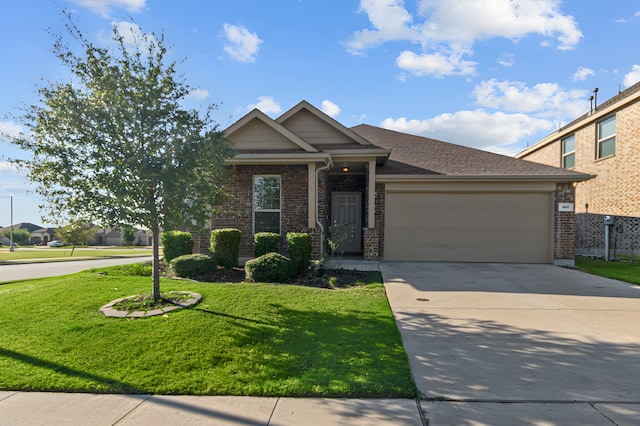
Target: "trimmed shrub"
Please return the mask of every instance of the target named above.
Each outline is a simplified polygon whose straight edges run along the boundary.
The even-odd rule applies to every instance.
[[[272,252],[246,262],[245,267],[246,280],[261,282],[277,282],[282,283],[290,281],[295,275],[295,269],[290,259],[278,253]]]
[[[162,233],[161,240],[163,251],[163,255],[166,262],[170,262],[171,260],[180,256],[193,253],[192,252],[194,244],[191,233],[179,231],[168,231]]]
[[[308,268],[311,264],[312,246],[312,242],[311,235],[307,233],[286,233],[286,240],[288,244],[288,254],[297,271],[301,271]]]
[[[170,262],[170,266],[175,275],[186,278],[196,278],[204,276],[218,269],[215,261],[212,257],[202,254],[188,254],[177,257]]]
[[[217,264],[228,269],[238,266],[239,256],[239,251],[241,236],[241,231],[233,228],[214,229],[211,233],[210,244],[210,250]]]
[[[280,235],[276,233],[268,232],[259,232],[254,235],[254,241],[255,245],[254,250],[254,257],[259,257],[265,254],[273,252],[278,252],[279,241]]]

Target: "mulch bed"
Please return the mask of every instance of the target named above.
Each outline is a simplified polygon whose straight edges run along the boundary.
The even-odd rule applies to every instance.
[[[380,273],[373,271],[364,271],[337,269],[333,270],[329,270],[317,268],[310,268],[309,271],[296,278],[292,283],[306,286],[324,288],[342,288],[357,285],[358,281],[371,282],[371,275]],[[246,282],[244,268],[239,267],[228,269],[220,268],[215,272],[203,277],[199,277],[198,281],[224,283],[235,283]],[[380,283],[382,278],[379,278]]]

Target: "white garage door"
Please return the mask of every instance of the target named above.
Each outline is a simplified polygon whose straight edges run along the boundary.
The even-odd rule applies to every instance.
[[[552,199],[549,193],[397,193],[386,193],[384,259],[389,260],[482,262],[545,263],[551,262],[552,236]]]

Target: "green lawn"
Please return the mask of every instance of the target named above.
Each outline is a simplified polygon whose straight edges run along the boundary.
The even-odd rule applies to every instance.
[[[640,285],[640,263],[624,261],[607,261],[600,259],[593,259],[586,257],[576,256],[575,263],[577,268],[586,272],[605,277]]]
[[[81,247],[76,247],[71,258],[71,246],[66,246],[62,247],[19,248],[13,252],[9,252],[8,247],[0,248],[0,263],[18,263],[21,261],[31,261],[35,259],[50,261],[73,260],[77,258],[99,258],[125,256],[137,255],[144,256],[152,254],[151,249],[140,247],[95,248]]]
[[[162,291],[187,290],[203,294],[203,301],[193,308],[172,312],[167,315],[133,320],[106,318],[97,309],[114,299],[150,291],[151,281],[148,277],[125,276],[118,272],[107,274],[93,271],[53,278],[10,283],[0,287],[0,390],[217,395],[371,397],[415,397],[417,392],[411,376],[407,358],[382,285],[377,283],[341,290],[331,290],[289,285],[247,284],[214,284],[162,279]]]

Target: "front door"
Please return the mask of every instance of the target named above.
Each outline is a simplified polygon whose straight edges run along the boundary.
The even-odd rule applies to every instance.
[[[363,250],[361,249],[362,235],[362,208],[361,193],[357,192],[334,192],[332,195],[332,227],[337,227],[333,233],[329,232],[329,238],[340,243],[339,250],[349,253],[359,253]]]

